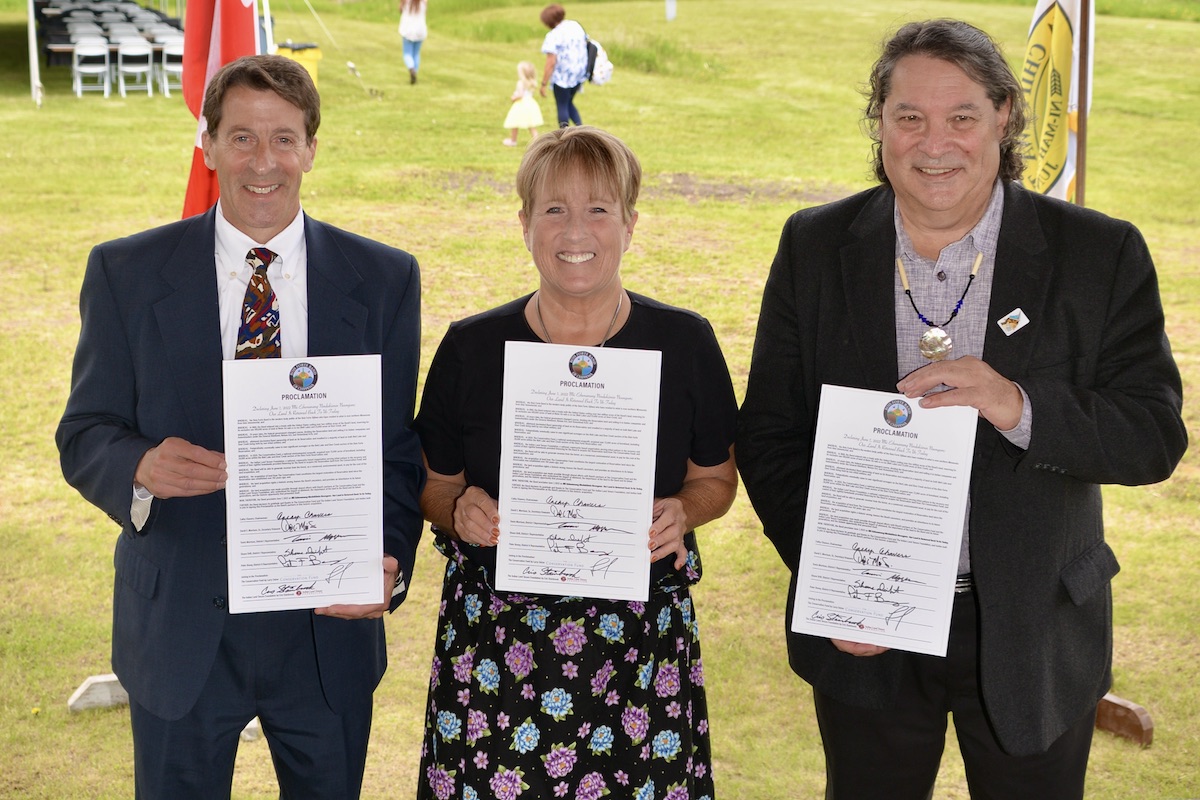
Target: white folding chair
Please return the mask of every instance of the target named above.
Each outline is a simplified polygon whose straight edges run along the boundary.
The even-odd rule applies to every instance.
[[[148,95],[152,95],[154,63],[152,46],[144,39],[125,39],[118,44],[117,65],[117,77],[119,90],[121,97],[126,97],[127,77],[132,78],[130,85],[136,88],[144,87]]]
[[[182,89],[183,58],[183,40],[178,41],[170,41],[163,44],[159,68],[159,77],[160,91],[165,97],[169,97],[171,89]]]
[[[145,38],[142,33],[135,25],[128,23],[118,23],[105,26],[107,29],[107,34],[110,41],[116,42],[124,39],[135,38]]]
[[[148,29],[145,33],[146,37],[158,43],[165,43],[173,41],[183,42],[184,38],[183,31],[170,25],[159,23]]]
[[[94,37],[104,38],[104,31],[98,24],[87,22],[76,22],[72,23],[67,23],[66,28],[71,41],[76,42],[86,37],[96,38]]]
[[[75,44],[72,55],[72,79],[73,89],[78,97],[82,97],[84,91],[103,91],[106,98],[111,94],[109,47],[107,42],[89,41]]]

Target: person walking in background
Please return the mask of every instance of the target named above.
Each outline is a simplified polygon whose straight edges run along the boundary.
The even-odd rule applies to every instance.
[[[217,174],[221,198],[208,212],[93,248],[80,292],[81,327],[67,405],[55,436],[66,481],[117,524],[111,665],[130,699],[135,796],[141,800],[210,800],[229,797],[241,730],[257,715],[270,749],[282,797],[358,798],[371,730],[373,695],[387,664],[383,615],[403,601],[423,525],[418,499],[424,476],[418,440],[412,428],[420,344],[420,287],[417,263],[410,254],[316,221],[301,210],[301,178],[314,166],[321,101],[307,69],[288,57],[261,54],[235,60],[214,74],[204,100],[203,158]],[[377,574],[385,600],[378,604],[230,614],[226,542],[226,471],[222,419],[222,362],[242,358],[378,354],[382,361],[383,563]]]
[[[884,46],[869,79],[865,120],[873,141],[876,187],[837,202],[799,211],[786,224],[767,280],[737,437],[739,468],[764,532],[793,573],[788,612],[797,582],[821,385],[828,384],[898,393],[925,408],[961,406],[977,409],[979,417],[945,658],[787,631],[790,667],[811,685],[826,759],[827,799],[923,800],[932,794],[952,713],[971,797],[993,800],[1082,799],[1097,703],[1112,684],[1112,580],[1120,566],[1104,535],[1101,484],[1150,484],[1168,478],[1186,449],[1181,380],[1167,339],[1154,266],[1142,234],[1130,223],[1028,191],[1021,185],[1026,109],[1020,83],[992,37],[962,21],[937,20],[905,24]]]
[[[531,62],[521,61],[517,66],[518,81],[511,98],[512,103],[504,121],[504,127],[511,130],[511,136],[503,140],[505,146],[516,146],[519,129],[527,128],[532,139],[537,137],[537,127],[544,124],[541,109],[534,95],[538,85],[535,66]]]
[[[550,30],[545,36],[541,50],[547,56],[540,88],[540,95],[545,97],[547,84],[552,84],[557,110],[557,121],[560,128],[566,127],[571,123],[582,125],[581,117],[574,103],[575,94],[581,89],[586,78],[587,64],[587,36],[579,22],[565,19],[565,10],[561,4],[552,4],[545,7],[540,14],[540,19]]]
[[[410,76],[410,84],[416,84],[420,63],[420,53],[423,42],[427,37],[426,11],[427,7],[427,0],[401,0],[400,5],[401,16],[399,26],[399,32],[403,41],[403,58]]]

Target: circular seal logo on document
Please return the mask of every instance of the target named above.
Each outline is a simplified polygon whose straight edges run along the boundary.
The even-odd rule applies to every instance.
[[[589,379],[595,375],[597,368],[597,361],[594,355],[586,351],[579,351],[572,355],[569,360],[569,367],[571,372],[574,377],[581,380],[585,380]]]
[[[903,428],[911,421],[912,413],[911,408],[908,403],[902,400],[897,399],[888,402],[884,407],[883,416],[887,425],[894,428]]]
[[[317,370],[310,364],[305,362],[301,362],[292,367],[289,373],[289,379],[292,386],[299,391],[307,391],[313,388],[317,381]]]

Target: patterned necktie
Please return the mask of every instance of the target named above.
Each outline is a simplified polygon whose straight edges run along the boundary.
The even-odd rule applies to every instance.
[[[236,350],[234,359],[281,357],[280,323],[278,300],[270,284],[267,273],[270,263],[278,256],[267,248],[254,248],[247,253],[246,259],[248,264],[254,271],[249,280],[244,300]]]

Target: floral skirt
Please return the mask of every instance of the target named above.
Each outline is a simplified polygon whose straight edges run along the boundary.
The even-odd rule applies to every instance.
[[[455,542],[438,537],[437,547],[448,557],[426,713],[418,799],[511,800],[515,798],[593,800],[606,796],[639,800],[712,800],[714,795],[705,691],[698,632],[688,586],[676,580],[653,587],[649,603],[500,593],[491,589],[486,569],[465,558]]]

